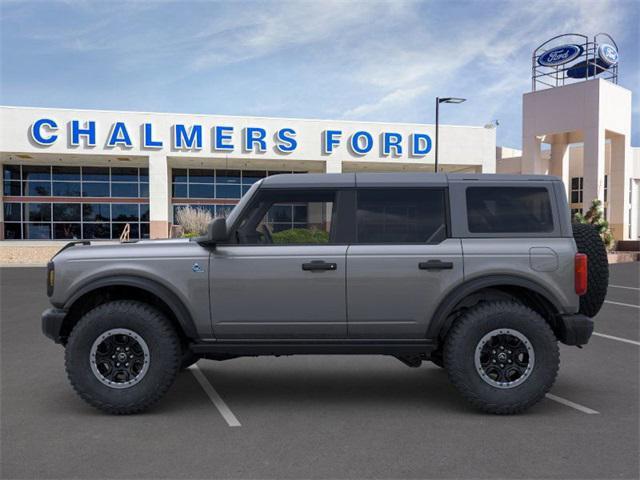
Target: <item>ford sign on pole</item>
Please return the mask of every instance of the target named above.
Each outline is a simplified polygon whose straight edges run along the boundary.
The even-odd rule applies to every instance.
[[[538,57],[538,62],[540,66],[553,67],[568,63],[581,55],[583,51],[583,47],[575,44],[568,44],[560,46],[548,50]]]
[[[617,49],[613,46],[609,44],[601,44],[598,49],[598,55],[599,59],[603,62],[609,67],[616,64],[618,61],[618,53]]]

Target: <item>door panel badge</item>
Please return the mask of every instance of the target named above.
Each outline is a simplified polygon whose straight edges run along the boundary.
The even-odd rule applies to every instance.
[[[194,262],[192,266],[192,272],[197,273],[204,273],[204,269],[196,262]]]

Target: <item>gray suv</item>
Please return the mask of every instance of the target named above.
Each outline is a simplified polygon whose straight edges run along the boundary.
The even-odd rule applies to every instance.
[[[112,245],[85,241],[68,243],[48,264],[47,289],[53,307],[43,313],[42,325],[45,335],[66,347],[66,367],[71,384],[84,401],[108,413],[125,414],[143,411],[163,396],[180,370],[200,359],[225,360],[243,356],[306,354],[383,354],[395,357],[413,368],[428,360],[445,369],[452,383],[471,404],[486,412],[505,414],[521,412],[540,400],[554,383],[559,365],[558,342],[579,346],[587,343],[593,330],[592,318],[602,306],[608,282],[608,267],[605,249],[597,233],[590,226],[572,225],[564,187],[559,179],[546,176],[351,173],[277,175],[256,182],[226,218],[215,218],[203,238],[141,241]]]

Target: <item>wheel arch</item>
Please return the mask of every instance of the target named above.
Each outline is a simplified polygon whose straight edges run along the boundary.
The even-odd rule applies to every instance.
[[[98,279],[84,285],[72,294],[64,305],[64,309],[68,312],[62,325],[61,332],[61,337],[66,338],[74,326],[84,313],[107,301],[125,299],[144,301],[151,304],[162,311],[174,324],[183,339],[190,339],[199,337],[190,312],[180,298],[167,287],[153,280],[133,275],[115,275]]]
[[[489,295],[492,300],[509,297],[520,301],[542,315],[555,332],[557,327],[556,316],[562,309],[561,302],[547,288],[532,280],[515,275],[489,275],[464,282],[451,290],[440,303],[434,314],[427,330],[427,338],[434,339],[443,339],[457,317],[456,313],[465,307],[472,306],[482,301]]]

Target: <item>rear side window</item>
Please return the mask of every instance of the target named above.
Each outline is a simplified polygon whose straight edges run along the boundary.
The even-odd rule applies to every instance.
[[[473,233],[537,233],[550,232],[554,230],[549,191],[543,187],[495,187],[470,187],[466,189],[466,199],[469,231]]]
[[[357,243],[379,244],[398,243],[438,243],[446,238],[446,214],[444,189],[363,189],[357,191]]]

